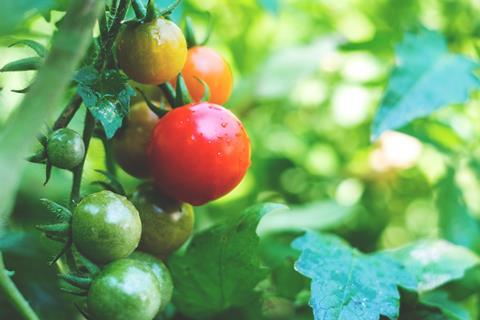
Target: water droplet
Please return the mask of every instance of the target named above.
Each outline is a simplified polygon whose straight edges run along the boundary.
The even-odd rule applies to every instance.
[[[228,126],[228,123],[226,122],[222,122],[221,125],[224,129],[225,128]]]

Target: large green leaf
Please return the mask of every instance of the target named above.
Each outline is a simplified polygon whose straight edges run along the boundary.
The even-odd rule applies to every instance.
[[[130,98],[136,94],[134,90],[128,83],[126,78],[121,75],[117,70],[109,70],[105,71],[100,74],[96,69],[91,66],[87,66],[78,71],[75,78],[78,84],[78,93],[87,107],[95,118],[101,123],[105,131],[107,138],[111,138],[122,125],[123,118],[127,115],[130,107]]]
[[[472,318],[468,310],[461,305],[449,299],[447,292],[443,291],[432,291],[420,295],[420,301],[424,304],[430,306],[435,307],[441,310],[444,315],[448,316],[449,319],[454,320],[468,320]]]
[[[386,255],[365,255],[350,247],[340,239],[334,236],[325,235],[309,232],[298,238],[291,245],[302,252],[295,265],[296,270],[311,279],[311,297],[310,304],[313,309],[315,318],[325,320],[378,319],[382,315],[395,320],[398,316],[400,295],[397,285],[412,289],[416,286],[415,279],[398,264]]]
[[[420,292],[431,290],[453,280],[462,278],[467,270],[480,263],[480,258],[473,252],[463,247],[455,245],[444,240],[424,240],[406,246],[401,248],[385,252],[390,256],[404,266],[409,273],[416,277],[417,283],[416,290]]]
[[[450,53],[445,40],[442,35],[436,32],[423,29],[417,34],[407,33],[402,43],[398,45],[396,52],[397,56],[397,64],[391,75],[384,97],[381,103],[373,124],[373,138],[377,138],[384,131],[399,128],[413,120],[428,115],[442,107],[455,103],[463,103],[467,101],[471,91],[480,87],[480,80],[474,73],[479,66],[478,62],[464,56]]]
[[[465,246],[477,252],[480,252],[480,222],[473,217],[465,202],[462,192],[455,183],[455,174],[453,169],[449,168],[445,176],[438,184],[438,191],[436,199],[436,203],[439,213],[439,226],[442,236],[446,239],[456,244]]]
[[[169,264],[175,284],[174,302],[176,307],[184,314],[194,318],[204,318],[226,310],[231,307],[244,305],[250,302],[254,296],[253,290],[257,283],[265,277],[265,270],[260,267],[259,248],[259,238],[256,233],[258,222],[266,213],[284,206],[273,204],[266,204],[252,207],[239,217],[208,229],[194,236],[185,254],[174,256],[170,259]]]

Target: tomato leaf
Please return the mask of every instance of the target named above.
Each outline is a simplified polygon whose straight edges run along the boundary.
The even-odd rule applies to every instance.
[[[417,242],[395,250],[383,251],[374,254],[366,255],[349,246],[338,237],[310,232],[294,240],[292,247],[302,252],[295,265],[297,271],[312,280],[310,304],[314,311],[315,319],[377,319],[382,316],[392,319],[397,319],[399,314],[399,306],[400,295],[398,286],[408,290],[422,292],[436,288],[452,280],[462,278],[466,270],[480,263],[480,258],[466,248],[460,247],[443,240],[429,240]]]
[[[449,104],[467,102],[471,91],[480,88],[480,80],[474,73],[480,64],[465,56],[449,53],[446,41],[442,35],[433,31],[422,29],[418,34],[407,33],[402,43],[398,45],[396,50],[397,58],[397,64],[391,75],[383,98],[373,124],[373,139],[378,138],[381,133],[387,130],[397,129],[417,118],[423,117]]]
[[[455,182],[455,172],[450,167],[444,177],[439,181],[436,202],[439,213],[439,226],[442,236],[453,243],[467,247],[477,252],[480,252],[480,222],[474,218],[464,200],[462,192],[457,186]]]
[[[115,70],[106,70],[101,74],[90,65],[79,70],[74,79],[77,81],[78,85],[77,91],[81,98],[96,120],[101,123],[105,131],[107,138],[112,138],[117,130],[121,127],[123,119],[128,113],[130,106],[130,98],[136,94],[134,89],[128,84],[127,79]]]
[[[169,264],[175,285],[174,303],[181,313],[194,318],[201,318],[210,316],[226,310],[231,307],[244,305],[250,302],[255,295],[253,289],[265,276],[265,270],[260,267],[259,246],[259,238],[256,233],[257,226],[261,218],[267,213],[283,206],[274,204],[265,204],[252,207],[239,217],[205,230],[194,236],[184,255],[175,255],[170,259]]]
[[[432,291],[423,294],[419,296],[420,301],[425,305],[431,306],[440,309],[444,315],[453,320],[467,320],[472,319],[470,312],[460,304],[457,303],[449,299],[447,292],[443,291]]]
[[[399,285],[408,289],[415,289],[415,279],[396,262],[384,254],[372,255],[365,255],[350,247],[339,238],[331,235],[323,235],[312,232],[309,232],[293,241],[292,246],[301,251],[300,257],[295,264],[295,268],[298,272],[311,279],[311,295],[310,304],[314,312],[315,319],[335,320],[368,319],[377,319],[382,315],[391,319],[397,319],[399,312],[399,306],[400,294],[397,287]]]
[[[431,290],[453,280],[462,278],[467,270],[480,263],[480,257],[471,251],[463,247],[455,245],[444,240],[423,240],[386,253],[405,267],[408,272],[416,277],[417,283],[416,290],[420,292]]]

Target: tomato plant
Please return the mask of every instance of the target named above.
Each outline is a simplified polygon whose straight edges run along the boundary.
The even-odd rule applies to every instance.
[[[218,198],[232,190],[241,181],[250,165],[250,142],[247,134],[241,122],[229,111],[221,106],[209,103],[202,103],[188,105],[175,109],[159,120],[153,132],[148,150],[150,169],[155,182],[159,189],[165,194],[175,199],[197,205],[201,205]]]
[[[0,162],[0,319],[125,319],[148,320],[238,319],[251,320],[383,319],[394,320],[429,319],[474,320],[480,315],[480,206],[480,145],[478,92],[480,88],[478,33],[478,5],[473,1],[431,0],[421,5],[413,1],[341,2],[290,0],[229,1],[133,0],[33,0],[29,1],[0,1]],[[193,22],[205,40],[197,42]],[[235,67],[235,87],[228,62]]]

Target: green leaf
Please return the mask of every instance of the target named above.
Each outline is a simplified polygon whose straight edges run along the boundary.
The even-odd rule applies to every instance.
[[[397,65],[392,73],[383,99],[381,103],[373,124],[373,138],[378,138],[381,133],[387,130],[397,129],[417,118],[426,116],[444,106],[455,103],[463,103],[467,101],[471,91],[480,87],[480,80],[474,73],[479,64],[465,56],[450,53],[445,40],[441,34],[423,28],[418,34],[407,33],[402,43],[398,45],[396,50],[397,58]]]
[[[420,292],[431,290],[453,280],[462,278],[467,270],[480,263],[480,258],[475,254],[466,248],[452,244],[444,240],[423,240],[392,251],[386,251],[385,253],[404,266],[408,272],[416,277],[417,281],[416,290]]]
[[[345,222],[354,216],[357,211],[355,207],[351,207],[343,206],[333,201],[321,201],[303,206],[295,207],[289,210],[279,210],[272,213],[265,217],[260,223],[257,231],[261,235],[274,232],[293,231],[304,231],[308,229],[323,230],[335,227]]]
[[[415,279],[396,262],[384,254],[370,255],[365,255],[350,247],[338,237],[310,232],[294,240],[292,246],[302,252],[295,265],[295,269],[302,274],[311,279],[311,295],[310,304],[313,309],[315,318],[325,320],[377,319],[382,315],[391,319],[397,319],[399,312],[399,306],[400,294],[397,287],[399,285],[411,290],[416,286]]]
[[[480,252],[480,222],[475,219],[472,215],[464,200],[462,192],[455,183],[455,174],[453,169],[449,168],[445,176],[439,181],[436,202],[439,213],[439,226],[441,234],[443,237],[453,243],[467,247],[477,252]]]
[[[28,57],[30,58],[25,58],[14,61],[7,64],[3,66],[0,70],[0,72],[6,72],[27,71],[37,70],[42,66],[43,62],[43,59],[39,57]]]
[[[169,264],[175,285],[174,303],[181,313],[194,318],[201,318],[215,315],[232,307],[244,305],[250,302],[254,294],[253,288],[265,277],[264,269],[260,268],[259,245],[259,238],[256,233],[257,224],[266,213],[284,206],[273,204],[264,204],[255,206],[245,211],[241,216],[208,229],[194,236],[184,255],[175,255],[170,259]]]
[[[39,57],[45,57],[47,52],[46,48],[40,43],[36,41],[32,40],[25,39],[16,42],[10,45],[9,47],[12,47],[21,44],[25,45],[29,47],[35,51]]]
[[[441,310],[444,315],[448,316],[449,319],[456,320],[468,320],[472,318],[468,310],[461,305],[449,299],[448,293],[444,291],[433,291],[422,294],[419,298],[421,302],[426,305],[430,306],[435,307]]]
[[[112,138],[117,130],[121,127],[123,119],[128,113],[130,106],[130,98],[136,94],[134,89],[128,83],[126,78],[121,75],[117,70],[107,70],[100,74],[96,69],[91,66],[87,66],[79,70],[74,79],[78,82],[78,87],[77,91],[81,98],[96,120],[101,123],[105,131],[107,138]]]

